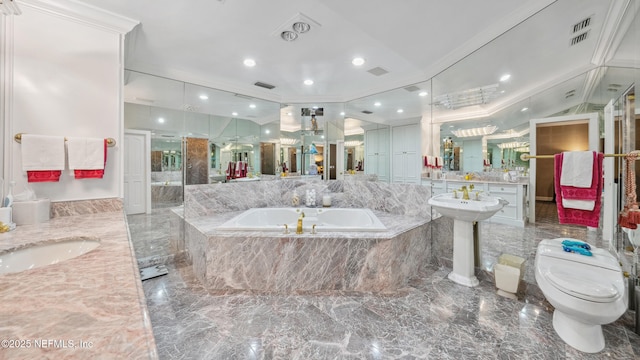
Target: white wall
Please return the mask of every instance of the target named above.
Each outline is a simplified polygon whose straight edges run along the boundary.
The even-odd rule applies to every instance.
[[[96,10],[74,2],[25,0],[19,3],[23,13],[7,23],[9,36],[3,36],[2,40],[10,50],[13,66],[13,84],[3,96],[5,100],[9,99],[12,111],[11,116],[5,119],[8,123],[4,141],[11,144],[5,157],[5,180],[16,180],[16,192],[22,191],[26,182],[26,174],[21,170],[21,145],[12,140],[16,133],[42,134],[72,137],[87,137],[114,138],[118,145],[108,148],[108,158],[104,179],[75,180],[68,170],[64,171],[59,183],[30,183],[38,197],[44,197],[59,201],[122,197],[122,168],[123,118],[122,114],[123,50],[123,34],[131,30],[136,22],[101,13]],[[109,26],[111,19],[114,26]]]

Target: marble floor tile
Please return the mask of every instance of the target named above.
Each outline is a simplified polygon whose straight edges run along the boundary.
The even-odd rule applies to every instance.
[[[491,277],[481,277],[480,286],[470,288],[458,285],[446,279],[451,268],[431,266],[410,282],[410,286],[397,294],[347,293],[320,293],[312,295],[281,295],[240,292],[228,294],[207,291],[197,280],[189,265],[179,262],[168,263],[169,274],[142,282],[159,354],[162,359],[475,359],[640,359],[640,337],[634,331],[634,312],[628,312],[616,322],[603,326],[606,344],[605,350],[597,354],[582,353],[565,344],[552,328],[552,307],[536,287],[532,269],[537,243],[544,238],[574,237],[586,240],[593,244],[600,242],[597,232],[590,232],[580,227],[561,226],[549,222],[518,228],[489,223],[482,227],[484,243],[482,251],[484,263],[490,265],[503,252],[525,257],[527,273],[524,278],[530,283],[516,301],[497,296]],[[134,220],[129,225],[155,229],[161,222]]]

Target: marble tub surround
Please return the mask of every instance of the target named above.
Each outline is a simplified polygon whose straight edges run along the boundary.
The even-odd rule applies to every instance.
[[[221,215],[194,219],[185,221],[185,238],[188,257],[198,278],[208,289],[217,291],[248,290],[271,293],[305,293],[323,291],[388,292],[399,291],[408,285],[410,279],[416,276],[421,268],[432,261],[429,221],[416,217],[399,216],[382,212],[373,212],[386,227],[388,231],[370,232],[320,232],[316,234],[285,234],[277,232],[268,233],[259,231],[220,231],[217,227],[240,212]]]
[[[169,207],[176,206],[180,205],[183,201],[183,190],[182,185],[166,185],[151,185],[151,202],[153,208],[164,208]]]
[[[130,245],[124,214],[122,210],[78,215],[59,216],[46,223],[21,226],[14,231],[0,235],[0,251],[44,241],[53,241],[74,237],[90,237],[100,240],[100,246],[86,254],[55,264],[11,274],[0,275],[0,339],[31,341],[31,347],[7,348],[0,349],[0,357],[4,359],[62,358],[69,359],[103,358],[156,359],[157,354],[138,270]],[[97,209],[85,204],[77,208],[72,205],[66,209],[81,211],[88,208]],[[47,347],[36,346],[34,340],[48,340]]]
[[[299,196],[302,204],[306,190],[315,190],[321,207],[322,194],[329,192],[332,196],[332,202],[335,207],[341,207],[342,187],[342,182],[334,181],[328,183],[317,180],[298,180],[290,179],[286,180],[223,183],[206,185],[191,185],[185,186],[185,218],[189,219],[234,211],[246,210],[251,208],[272,207],[291,207],[294,190]]]
[[[375,183],[364,181],[330,181],[288,179],[278,181],[185,186],[185,249],[199,279],[210,289],[236,289],[281,292],[286,293],[325,290],[392,292],[404,287],[423,265],[431,261],[430,208],[427,203],[430,188],[418,185]],[[381,222],[387,227],[387,231],[365,232],[327,232],[295,234],[295,229],[290,229],[291,233],[251,231],[222,231],[215,228],[247,209],[267,207],[290,207],[295,190],[302,201],[307,190],[315,190],[320,202],[325,192],[332,196],[332,207],[371,209]]]
[[[410,184],[394,184],[366,181],[346,181],[338,180],[327,182],[316,180],[304,180],[290,179],[284,180],[185,186],[185,218],[189,219],[197,217],[264,207],[287,207],[292,206],[292,199],[294,191],[299,195],[302,208],[304,203],[304,196],[307,190],[315,190],[318,207],[322,205],[322,195],[326,193],[330,194],[332,199],[332,207],[359,208],[366,208],[400,215],[415,216],[431,219],[431,211],[427,201],[431,195],[429,187]]]
[[[160,182],[164,183],[168,182],[173,183],[182,183],[182,178],[183,176],[182,171],[151,171],[151,182],[153,183]]]

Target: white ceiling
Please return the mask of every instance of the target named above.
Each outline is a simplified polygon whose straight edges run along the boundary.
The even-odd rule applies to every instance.
[[[637,68],[640,63],[637,15],[640,0],[458,0],[438,1],[416,0],[393,1],[387,0],[199,0],[187,1],[145,0],[80,0],[86,3],[141,22],[126,38],[126,69],[190,83],[193,95],[210,88],[284,104],[348,103],[343,107],[348,116],[383,124],[414,117],[431,116],[436,123],[471,119],[496,120],[523,103],[531,105],[536,101],[545,108],[541,115],[547,116],[589,101],[608,74],[589,72],[604,64]],[[502,94],[490,103],[451,111],[432,105],[431,97],[498,83]],[[164,106],[158,86],[148,87],[138,78],[140,87],[134,92],[136,76],[131,77],[129,84],[130,101]],[[278,35],[301,15],[311,19],[311,30],[292,42],[285,42]],[[590,16],[588,39],[569,47],[573,25]],[[413,84],[430,92],[424,99],[403,88]],[[361,68],[351,65],[354,56],[361,56],[367,61]],[[276,88],[269,90],[252,85],[258,81],[272,84]],[[243,66],[244,58],[253,58],[257,64],[253,69]],[[376,76],[367,71],[377,67],[387,70],[387,74]],[[178,107],[197,104],[186,96]],[[252,116],[258,123],[268,121],[265,114]],[[497,80],[506,72],[512,78],[504,84]],[[622,79],[611,79],[628,85],[630,77],[621,73]],[[575,89],[577,94],[568,102],[564,94]],[[384,103],[379,109],[372,106],[374,100]],[[302,84],[308,78],[315,80],[312,86]],[[636,32],[625,37],[630,26]],[[375,111],[370,115],[361,114],[363,110]],[[401,106],[405,112],[396,113]]]

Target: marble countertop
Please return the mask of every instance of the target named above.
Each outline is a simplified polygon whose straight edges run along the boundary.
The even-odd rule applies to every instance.
[[[17,247],[25,247],[43,241],[59,241],[72,237],[90,237],[100,240],[100,246],[84,255],[55,264],[16,273],[0,275],[0,339],[2,343],[0,358],[7,359],[61,358],[68,359],[104,358],[137,359],[157,359],[157,353],[138,269],[129,239],[125,216],[122,211],[84,215],[60,217],[41,224],[20,226],[11,232],[0,234],[0,252]]]

